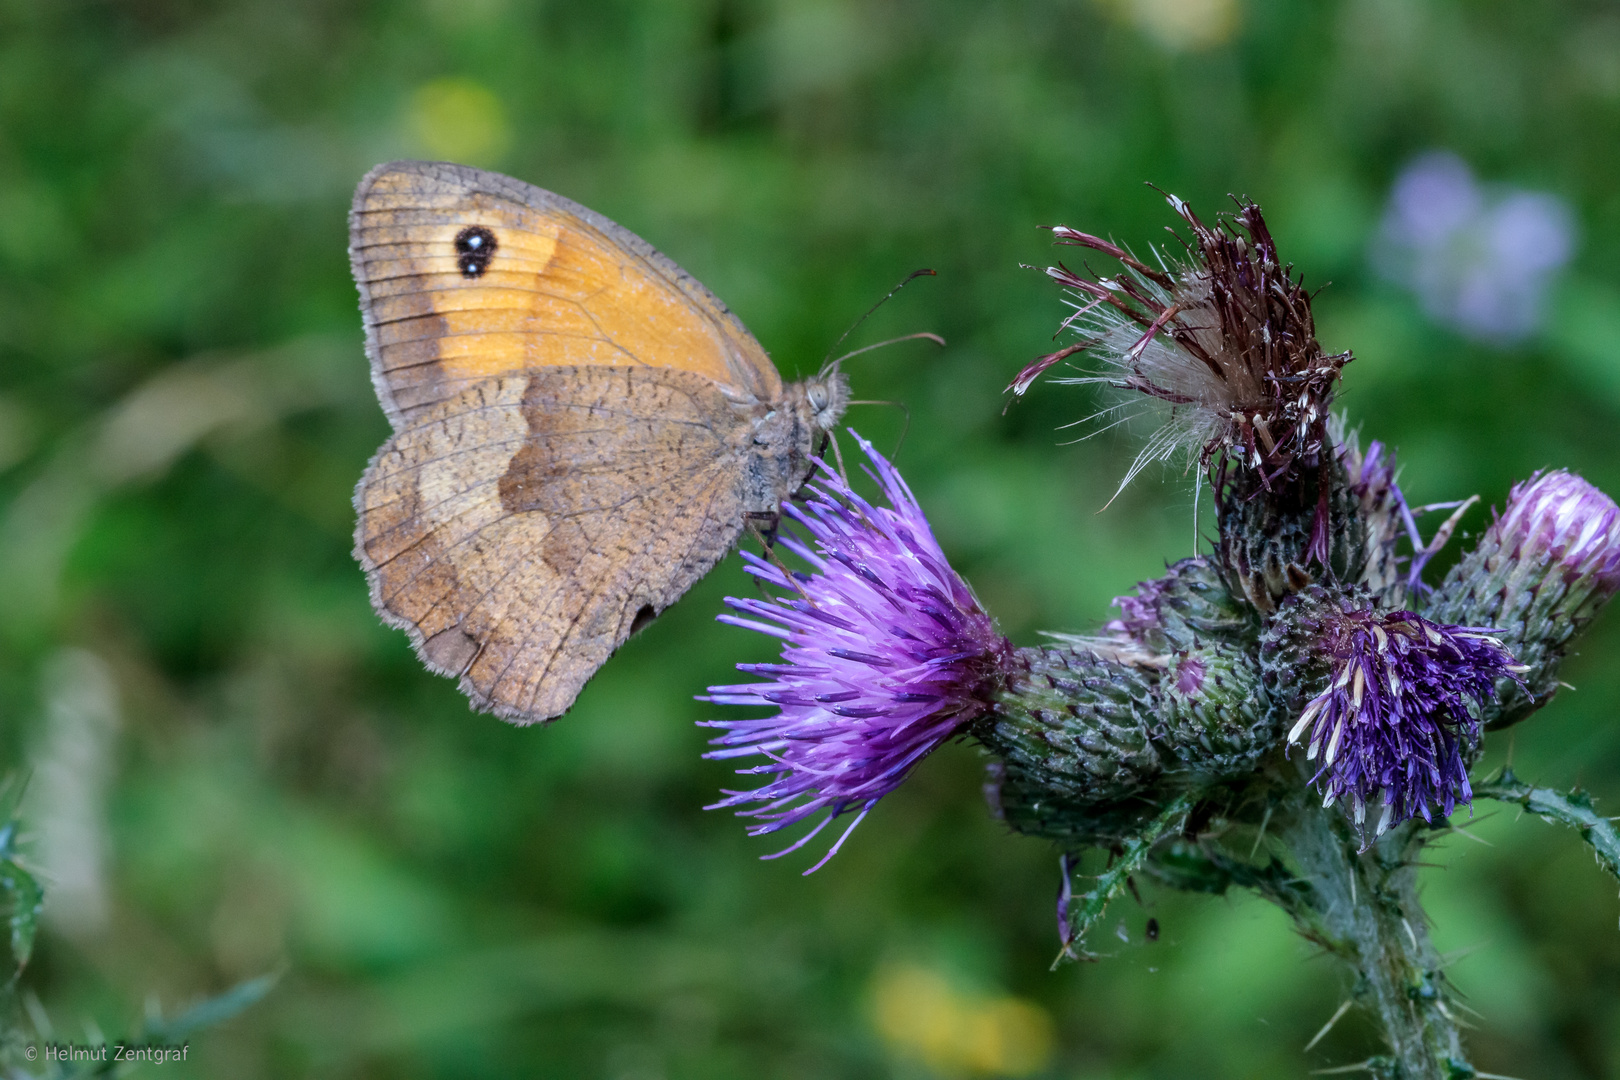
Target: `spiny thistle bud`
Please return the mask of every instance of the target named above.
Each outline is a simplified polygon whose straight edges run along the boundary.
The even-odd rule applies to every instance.
[[[1232,591],[1246,600],[1262,615],[1270,615],[1283,599],[1324,578],[1345,582],[1356,580],[1365,557],[1366,527],[1359,515],[1359,500],[1348,480],[1344,464],[1330,453],[1322,456],[1317,468],[1273,484],[1261,474],[1228,467],[1217,479],[1215,490],[1220,537],[1215,554]]]
[[[1279,732],[1260,683],[1260,674],[1245,644],[1257,629],[1250,614],[1233,600],[1207,559],[1177,562],[1162,579],[1141,583],[1136,593],[1114,601],[1123,614],[1096,637],[1056,635],[1067,647],[1018,650],[991,714],[972,726],[972,734],[996,756],[990,790],[998,815],[1017,831],[1070,843],[1110,843],[1140,826],[1144,814],[1169,794],[1247,773],[1278,741]]]
[[[1152,727],[1174,770],[1223,777],[1247,771],[1275,742],[1276,730],[1265,706],[1259,671],[1249,656],[1256,625],[1251,611],[1235,601],[1210,560],[1198,556],[1175,563],[1163,578],[1138,584],[1137,593],[1114,599],[1123,616],[1105,625],[1106,637],[1089,641],[1095,650],[1101,642],[1113,645],[1120,657],[1151,657],[1151,665],[1159,670],[1159,720]],[[1120,646],[1125,640],[1138,644],[1135,655]],[[1075,645],[1089,643],[1087,638],[1066,638]]]
[[[1293,721],[1287,741],[1307,746],[1306,760],[1320,763],[1314,779],[1324,793],[1324,806],[1343,800],[1365,841],[1410,818],[1449,814],[1457,803],[1472,799],[1466,768],[1480,737],[1480,709],[1494,694],[1498,678],[1511,678],[1517,668],[1509,651],[1487,629],[1440,624],[1405,610],[1380,610],[1368,602],[1314,588],[1292,599],[1262,643],[1267,672],[1278,701],[1288,708],[1314,690]],[[1377,819],[1368,833],[1369,803]]]
[[[1011,675],[997,699],[994,713],[979,720],[971,732],[996,758],[989,763],[986,795],[993,813],[1015,831],[1073,846],[1111,843],[1137,830],[1151,806],[1149,792],[1163,765],[1151,733],[1158,716],[1157,671],[1108,659],[1082,648],[1018,649]]]
[[[1433,618],[1499,627],[1497,634],[1525,667],[1522,681],[1500,684],[1498,706],[1486,711],[1486,727],[1499,728],[1518,722],[1549,700],[1558,687],[1557,671],[1572,639],[1620,587],[1620,510],[1613,500],[1580,477],[1562,470],[1538,475],[1512,488],[1505,511],[1487,530],[1477,547],[1456,565],[1436,591],[1426,611]]]
[[[1244,776],[1280,742],[1254,663],[1239,647],[1218,647],[1169,656],[1163,669],[1131,665],[1075,648],[1020,649],[992,714],[977,721],[969,730],[997,759],[990,763],[986,794],[995,815],[1016,831],[1073,846],[1091,844],[1111,845],[1136,833],[1167,799],[1187,790],[1206,791],[1221,781]]]
[[[1253,625],[1252,614],[1235,602],[1216,569],[1206,557],[1193,557],[1172,564],[1163,578],[1139,583],[1136,593],[1114,598],[1113,605],[1119,608],[1122,616],[1104,625],[1105,639],[1059,638],[1100,650],[1104,641],[1119,647],[1130,642],[1152,658],[1196,647],[1200,641],[1214,637],[1223,639],[1241,635]],[[1164,661],[1153,660],[1160,667]]]
[[[1267,701],[1260,671],[1248,647],[1219,645],[1177,655],[1165,671],[1161,681],[1162,721],[1158,729],[1166,752],[1174,756],[1176,771],[1196,775],[1201,780],[1221,779],[1246,775],[1277,745],[1280,728]]]
[[[1160,771],[1161,760],[1151,738],[1159,707],[1156,690],[1158,671],[1115,661],[1080,648],[1023,648],[1015,652],[1006,681],[996,695],[994,712],[974,727],[974,735],[1015,771],[1040,775],[1042,787],[1053,801],[1082,805],[1108,801],[1132,794]]]
[[[1396,480],[1394,454],[1377,441],[1370,442],[1364,455],[1353,433],[1340,441],[1340,451],[1349,490],[1357,502],[1357,515],[1366,528],[1356,576],[1362,586],[1381,599],[1385,606],[1400,607],[1405,599],[1404,577],[1399,568],[1396,555],[1397,542],[1404,536],[1411,513]]]
[[[889,507],[872,507],[825,467],[802,506],[785,502],[782,514],[809,534],[813,549],[784,528],[778,543],[811,565],[813,572],[788,574],[774,563],[745,552],[748,572],[785,593],[770,600],[726,598],[736,615],[721,615],[720,620],[786,641],[781,664],[741,664],[738,669],[768,681],[711,687],[707,700],[721,705],[775,706],[777,714],[759,719],[708,721],[724,731],[708,758],[725,759],[756,755],[768,760],[738,773],[772,777],[762,788],[730,793],[712,808],[754,807],[737,813],[758,819],[749,835],[769,834],[825,812],[822,822],[777,856],[799,849],[841,813],[857,815],[812,871],[825,863],[881,797],[899,785],[917,763],[987,709],[1013,652],[963,580],[949,567],[915,498],[895,469],[865,441],[855,435]]]
[[[1316,340],[1309,295],[1281,261],[1258,206],[1240,199],[1237,213],[1209,227],[1181,199],[1168,195],[1170,205],[1192,230],[1186,265],[1160,257],[1158,267],[1148,265],[1117,244],[1067,227],[1053,229],[1058,242],[1102,252],[1123,263],[1124,273],[1112,278],[1079,273],[1061,264],[1045,271],[1075,296],[1074,312],[1060,329],[1078,328],[1082,341],[1037,359],[1021,372],[1009,389],[1021,395],[1042,372],[1069,356],[1088,350],[1106,370],[1061,381],[1104,384],[1141,393],[1170,407],[1170,421],[1145,446],[1125,481],[1154,460],[1166,460],[1183,450],[1195,452],[1202,468],[1230,460],[1265,476],[1270,484],[1294,471],[1297,462],[1314,469],[1328,442],[1329,405],[1337,379],[1350,354],[1327,355]]]

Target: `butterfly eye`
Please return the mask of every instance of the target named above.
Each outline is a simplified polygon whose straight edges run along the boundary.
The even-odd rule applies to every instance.
[[[457,235],[454,242],[459,270],[463,276],[470,279],[480,277],[488,268],[498,247],[496,239],[492,231],[480,224],[462,229]]]
[[[829,402],[829,396],[827,388],[821,383],[810,383],[807,387],[807,399],[813,413],[819,414],[826,408]]]

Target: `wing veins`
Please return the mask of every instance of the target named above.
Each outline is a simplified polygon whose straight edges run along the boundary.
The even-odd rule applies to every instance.
[[[532,711],[534,701],[557,659],[563,653],[585,615],[592,607],[595,600],[606,588],[605,581],[593,590],[588,600],[578,608],[568,622],[566,631],[559,636],[555,647],[547,658],[545,666],[529,686],[525,711]],[[623,592],[627,597],[633,594],[635,586],[647,584],[648,576],[644,571],[627,583]],[[710,521],[714,498],[712,491],[716,485],[710,484],[711,495],[696,533],[701,534],[704,525]],[[491,685],[492,691],[507,675],[518,658],[514,655]],[[648,542],[645,538],[633,564],[638,567],[648,556]],[[615,642],[609,654],[621,643]],[[549,614],[554,604],[546,608]],[[667,516],[662,523],[667,526]],[[601,554],[593,549],[591,554]],[[675,580],[673,574],[668,580]]]

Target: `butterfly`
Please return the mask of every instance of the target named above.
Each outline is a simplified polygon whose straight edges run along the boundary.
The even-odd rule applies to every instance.
[[[402,161],[381,165],[360,181],[350,213],[350,260],[359,291],[373,382],[394,431],[369,464],[356,490],[356,552],[381,619],[405,630],[424,665],[456,679],[475,707],[523,724],[564,714],[592,675],[632,633],[675,601],[727,553],[752,521],[773,527],[781,505],[808,478],[817,448],[848,404],[847,382],[835,367],[786,386],[763,348],[717,297],[642,239],[579,204],[507,176],[451,164]]]

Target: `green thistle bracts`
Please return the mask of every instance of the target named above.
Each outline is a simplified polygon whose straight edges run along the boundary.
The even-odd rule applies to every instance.
[[[1259,671],[1248,651],[1236,646],[1223,644],[1177,655],[1166,668],[1161,683],[1162,722],[1158,729],[1164,751],[1176,762],[1173,771],[1188,780],[1209,781],[1241,776],[1253,771],[1263,756],[1274,748],[1284,725],[1269,704]]]
[[[1309,699],[1319,692],[1332,675],[1330,661],[1320,650],[1320,621],[1338,608],[1335,596],[1323,587],[1311,586],[1303,590],[1288,602],[1286,610],[1268,622],[1259,638],[1259,665],[1270,704],[1284,726],[1291,724]]]
[[[1208,558],[1186,558],[1169,567],[1164,578],[1139,584],[1137,595],[1120,597],[1114,603],[1121,608],[1122,616],[1104,628],[1111,634],[1107,641],[1121,650],[1132,644],[1152,655],[1152,665],[1163,667],[1169,654],[1197,649],[1209,641],[1238,641],[1253,633],[1257,623],[1253,609],[1233,597],[1219,571]],[[1066,638],[1080,645],[1094,639]]]
[[[1219,540],[1217,556],[1232,595],[1244,598],[1260,615],[1270,615],[1284,598],[1323,578],[1345,581],[1358,581],[1369,557],[1368,526],[1361,513],[1360,500],[1337,453],[1326,453],[1320,463],[1270,487],[1252,472],[1235,471],[1217,483]]]
[[[1014,830],[1071,844],[1112,843],[1137,828],[1144,814],[1179,794],[1247,773],[1278,744],[1279,722],[1267,705],[1259,671],[1242,642],[1257,628],[1246,608],[1233,599],[1208,561],[1191,558],[1173,566],[1165,578],[1144,584],[1139,594],[1119,601],[1125,617],[1110,624],[1106,637],[1070,639],[1065,647],[1020,650],[989,715],[974,726],[973,733],[998,759],[992,770],[992,800]]]
[[[1159,713],[1156,671],[1073,648],[1019,649],[1004,688],[995,696],[993,712],[976,726],[977,737],[1005,763],[1002,809],[1016,829],[1044,834],[1046,829],[1021,827],[1044,820],[1054,806],[1086,807],[1134,795],[1148,785],[1164,768],[1151,734]],[[1026,788],[1041,794],[1021,813],[1022,802],[1011,793]]]
[[[1552,698],[1558,687],[1558,672],[1570,641],[1593,613],[1591,590],[1570,586],[1558,573],[1549,573],[1551,557],[1515,560],[1489,538],[1453,568],[1424,611],[1430,618],[1463,625],[1489,627],[1525,668],[1522,686],[1506,678],[1498,684],[1496,700],[1484,708],[1483,721],[1490,730],[1520,722]]]

